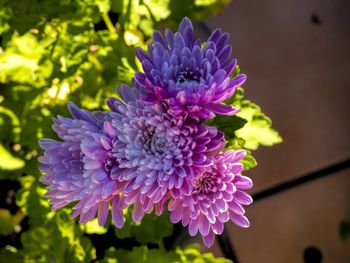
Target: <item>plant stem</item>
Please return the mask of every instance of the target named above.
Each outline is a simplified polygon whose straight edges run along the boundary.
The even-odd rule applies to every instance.
[[[107,13],[103,13],[102,16],[102,18],[105,23],[107,28],[110,33],[115,33],[115,27],[113,25],[111,20],[110,19],[110,18]]]

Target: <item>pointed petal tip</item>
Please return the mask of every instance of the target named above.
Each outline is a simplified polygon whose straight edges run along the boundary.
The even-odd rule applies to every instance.
[[[191,28],[192,29],[193,27],[192,22],[186,15],[181,21],[179,27],[179,29]]]
[[[67,106],[69,111],[71,115],[74,119],[79,119],[81,118],[81,114],[80,110],[77,106],[76,104],[71,101],[68,101]]]
[[[236,82],[235,83],[235,86],[239,86],[243,85],[246,81],[247,79],[247,75],[242,73],[242,74],[237,75],[239,76],[234,77],[232,81]]]
[[[136,47],[136,50],[135,50],[137,58],[138,58],[141,63],[146,59],[149,59],[149,55],[141,48],[140,47]]]
[[[214,244],[215,236],[212,232],[208,232],[210,233],[206,236],[202,236],[202,238],[204,245],[208,248],[212,246]]]

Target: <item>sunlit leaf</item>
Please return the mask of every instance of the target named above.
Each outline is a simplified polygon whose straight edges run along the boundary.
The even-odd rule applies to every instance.
[[[28,83],[34,85],[36,81],[40,80],[40,75],[37,74],[37,70],[39,69],[39,61],[45,52],[45,45],[41,44],[32,33],[28,33],[22,36],[14,35],[11,41],[8,45],[5,50],[0,56],[0,82],[6,83],[12,81],[19,83]]]
[[[108,13],[109,9],[110,11],[111,4],[111,0],[99,0],[95,1],[95,2],[98,7],[100,12],[103,13]]]
[[[183,250],[179,248],[176,249],[176,252],[180,259],[178,262],[185,263],[195,262],[202,263],[232,263],[232,261],[224,258],[215,258],[213,254],[211,253],[206,253],[202,254],[200,251],[200,246],[196,245],[192,245],[192,246],[187,247]]]
[[[241,138],[245,140],[244,147],[251,150],[256,150],[259,145],[270,146],[282,142],[282,139],[279,135],[275,130],[271,128],[272,123],[270,119],[266,115],[261,112],[260,107],[253,103],[249,101],[243,101],[241,105],[241,111],[237,115],[244,119],[248,122],[240,129],[235,132],[237,137]]]
[[[46,222],[47,219],[53,215],[50,211],[48,199],[43,196],[46,190],[39,185],[39,183],[35,177],[28,175],[29,176],[21,177],[20,179],[22,187],[17,194],[16,199],[16,204],[21,208],[25,215],[28,215],[30,222],[32,226],[39,226]]]
[[[120,249],[111,248],[106,251],[104,259],[98,262],[103,263],[132,262],[145,263],[211,263],[232,263],[232,261],[222,258],[215,258],[213,254],[207,253],[202,254],[200,251],[200,246],[195,245],[182,249],[178,248],[174,251],[169,252],[162,249],[149,249],[145,246],[138,247],[134,247],[132,251]]]
[[[23,160],[16,157],[15,157],[0,144],[0,169],[7,170],[15,170],[24,167],[25,163]]]
[[[82,225],[80,225],[80,227],[85,233],[90,234],[104,234],[106,233],[108,229],[104,226],[100,226],[98,223],[98,219],[96,218],[92,220],[91,220],[86,223]]]
[[[175,262],[176,262],[177,258],[176,254],[173,252],[167,252],[164,250],[153,249],[149,249],[145,246],[140,247],[136,247],[131,251],[120,249],[117,250],[113,248],[108,249],[105,256],[103,260],[99,261],[101,263],[106,263],[127,262],[151,263]]]
[[[8,235],[12,233],[15,229],[16,225],[19,224],[24,217],[23,213],[20,211],[19,210],[16,214],[12,215],[9,210],[1,208],[0,209],[0,234],[3,235]]]
[[[215,0],[195,0],[195,5],[200,6],[212,5],[213,4],[217,1]]]

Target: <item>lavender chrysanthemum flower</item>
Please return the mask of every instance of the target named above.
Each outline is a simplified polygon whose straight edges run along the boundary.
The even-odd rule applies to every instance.
[[[115,133],[109,122],[104,120],[102,113],[102,118],[85,110],[80,109],[72,103],[69,103],[69,109],[73,119],[58,116],[54,121],[53,129],[64,142],[47,139],[40,140],[40,146],[45,150],[44,155],[38,159],[42,164],[41,171],[45,173],[39,180],[48,186],[48,191],[46,195],[51,198],[51,202],[53,210],[57,210],[62,208],[72,202],[79,201],[74,207],[73,217],[80,215],[80,223],[84,223],[94,218],[98,212],[98,221],[100,225],[104,225],[108,215],[110,201],[112,204],[112,217],[114,224],[118,227],[122,227],[124,223],[123,210],[126,206],[124,200],[120,193],[125,184],[111,178],[111,170],[116,164],[116,158],[111,154],[112,147],[112,143],[115,138]]]
[[[247,177],[240,175],[243,169],[243,165],[239,161],[245,156],[245,151],[236,151],[230,150],[216,156],[213,165],[205,169],[202,175],[193,180],[193,189],[190,195],[170,200],[168,208],[171,212],[170,218],[173,223],[177,223],[181,221],[184,226],[188,226],[190,235],[193,236],[199,231],[206,246],[210,247],[214,241],[215,234],[222,234],[224,227],[224,223],[230,220],[239,226],[244,227],[249,227],[249,220],[244,216],[245,212],[243,205],[248,205],[252,203],[252,199],[244,190],[252,188],[252,181]]]
[[[119,167],[111,170],[113,174],[120,174],[119,179],[128,181],[124,191],[124,195],[128,204],[134,204],[133,217],[134,221],[140,221],[145,213],[150,213],[156,204],[160,204],[158,214],[162,212],[166,199],[170,196],[177,198],[183,195],[189,195],[192,191],[192,181],[202,168],[212,165],[211,155],[217,154],[222,148],[224,144],[224,138],[223,133],[212,127],[197,123],[192,119],[187,120],[184,116],[174,117],[168,114],[168,105],[164,103],[152,105],[146,105],[139,99],[139,91],[135,88],[130,88],[125,85],[120,85],[117,90],[124,102],[114,98],[110,98],[107,103],[113,111],[110,115],[117,138],[113,146],[113,153],[119,163]],[[118,172],[122,168],[127,170]]]
[[[179,32],[173,33],[168,28],[165,32],[165,39],[159,31],[155,31],[153,35],[153,44],[149,45],[148,50],[148,54],[139,48],[136,51],[137,57],[141,62],[145,73],[135,73],[134,85],[142,87],[145,93],[142,97],[145,102],[152,104],[166,101],[170,106],[169,112],[175,117],[179,116],[184,112],[188,113],[192,118],[199,119],[206,119],[213,118],[215,114],[230,115],[237,113],[240,110],[228,105],[219,104],[233,95],[237,87],[243,84],[247,78],[243,73],[230,80],[230,75],[235,69],[237,62],[235,59],[231,60],[230,57],[232,50],[232,46],[228,43],[229,39],[228,33],[224,33],[219,29],[215,29],[202,49],[200,39],[194,40],[192,23],[188,18],[184,18],[179,27]]]

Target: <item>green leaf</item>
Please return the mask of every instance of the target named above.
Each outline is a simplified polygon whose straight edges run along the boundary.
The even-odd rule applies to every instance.
[[[17,192],[16,199],[16,203],[22,210],[24,214],[29,216],[29,221],[32,226],[40,226],[44,223],[50,218],[54,215],[54,212],[50,212],[50,206],[47,198],[43,197],[46,190],[39,185],[39,183],[35,177],[29,175],[20,178],[21,183],[23,187]]]
[[[16,157],[15,157],[0,144],[0,161],[1,159],[0,165],[0,169],[5,170],[13,170],[20,169],[24,167],[25,163],[23,160]]]
[[[206,253],[202,254],[200,251],[200,247],[197,245],[193,245],[188,247],[187,247],[183,250],[179,248],[176,249],[176,253],[177,253],[180,259],[180,260],[176,262],[187,263],[193,262],[197,263],[231,263],[233,262],[229,260],[224,258],[215,258],[213,254],[211,253]]]
[[[21,221],[24,217],[23,213],[19,210],[16,214],[12,215],[9,210],[1,208],[0,209],[0,234],[5,235],[7,235],[12,234],[16,227]]]
[[[125,29],[132,29],[137,27],[137,26],[140,22],[140,17],[138,13],[136,12],[138,11],[140,7],[139,0],[131,0],[129,1],[120,1],[124,4],[122,4],[121,13],[119,20],[120,26],[124,28]],[[118,10],[120,8],[119,4],[118,6]],[[113,4],[112,7],[114,7]]]
[[[200,6],[205,6],[214,4],[216,1],[217,0],[195,0],[195,5]]]
[[[243,160],[240,162],[244,165],[244,169],[247,170],[248,170],[255,167],[256,165],[257,167],[257,162],[255,158],[252,156],[251,151],[247,150],[246,151],[247,153]]]
[[[210,16],[215,15],[222,11],[226,5],[232,1],[230,0],[215,0],[217,1],[209,0],[178,0],[174,1],[170,1],[169,7],[172,12],[170,18],[178,23],[185,15],[195,20],[205,20]]]
[[[22,36],[14,35],[11,40],[4,52],[1,54],[0,52],[0,82],[6,83],[11,81],[21,83],[27,83],[35,85],[38,80],[40,79],[40,75],[36,74],[36,73],[39,68],[39,61],[45,52],[45,46],[37,41],[36,37],[32,33],[28,33]]]
[[[236,115],[248,121],[243,127],[235,132],[236,136],[245,140],[244,148],[252,150],[256,150],[259,145],[270,146],[282,142],[282,139],[277,132],[271,127],[272,123],[270,119],[266,115],[262,113],[260,107],[253,103],[247,100],[246,100],[241,103],[241,111]]]
[[[144,0],[143,3],[149,13],[150,13],[151,19],[158,22],[165,19],[171,14],[171,9],[170,11],[169,6],[170,0]]]
[[[230,139],[225,146],[225,150],[227,150],[231,149],[238,150],[244,149],[245,140],[244,139],[235,137],[237,138]],[[250,150],[245,149],[246,151],[246,155],[242,161],[241,159],[241,163],[244,165],[244,169],[247,170],[248,170],[256,166],[257,164],[257,163],[255,159],[252,155]]]
[[[207,253],[202,254],[200,251],[200,247],[196,245],[185,248],[184,250],[177,248],[176,251],[172,251],[168,252],[163,249],[149,249],[145,246],[135,247],[130,251],[122,249],[109,248],[106,252],[103,260],[99,261],[99,263],[110,263],[127,262],[150,263],[216,263],[233,263],[230,260],[222,258],[215,258],[213,254]]]
[[[29,262],[24,260],[25,256],[21,253],[18,253],[18,250],[14,247],[8,245],[4,248],[0,250],[0,263],[9,263],[9,262],[14,263],[18,263]]]
[[[111,7],[111,0],[96,0],[96,4],[98,7],[100,12],[103,13],[108,13]]]
[[[163,238],[171,235],[173,231],[173,225],[170,221],[168,212],[165,212],[162,216],[158,216],[154,214],[146,215],[142,220],[141,224],[135,226],[134,231],[134,235],[137,241],[142,244],[153,243],[157,243],[162,242]]]
[[[100,226],[98,223],[98,219],[96,218],[92,220],[91,220],[84,224],[80,225],[80,228],[87,234],[105,234],[107,231],[108,230],[106,226]]]
[[[62,242],[62,246],[66,248],[66,256],[72,259],[73,262],[89,262],[96,257],[95,253],[95,249],[88,238],[82,235],[83,234],[78,225],[70,217],[67,210],[59,211],[55,216],[57,228],[58,231],[61,235],[58,240],[58,242]]]
[[[0,234],[3,235],[8,235],[12,233],[13,232],[13,228],[12,217],[9,210],[0,208]]]
[[[4,1],[0,1],[0,35],[1,35],[10,29],[10,26],[9,21],[11,18],[11,11],[9,8],[5,8],[4,5]]]
[[[132,251],[121,249],[117,249],[111,248],[107,250],[105,258],[100,263],[107,263],[113,262],[111,259],[118,259],[114,262],[129,262],[148,263],[158,263],[171,262],[175,262],[177,258],[176,254],[173,252],[168,252],[162,249],[149,249],[145,246],[140,247],[134,247]]]
[[[282,142],[282,139],[277,132],[272,127],[272,121],[263,113],[261,111],[260,107],[248,100],[244,100],[244,90],[239,86],[233,97],[226,101],[224,103],[241,109],[235,116],[244,121],[239,122],[236,120],[237,125],[234,127],[234,119],[230,119],[230,117],[219,117],[217,121],[217,117],[213,120],[214,126],[217,123],[219,129],[224,129],[225,133],[227,132],[226,138],[228,141],[227,148],[252,150],[256,150],[260,145],[269,146]],[[251,165],[255,166],[252,157],[248,156],[251,162]],[[231,130],[228,128],[233,127]]]
[[[84,237],[78,226],[76,225],[74,221],[70,219],[66,211],[60,211],[54,215],[51,221],[45,222],[40,226],[32,227],[21,235],[21,241],[24,248],[17,252],[25,255],[26,261],[24,262],[69,262],[78,263],[89,262],[96,257],[94,248],[88,238]]]
[[[220,130],[220,131],[224,132],[226,140],[234,139],[235,135],[235,131],[243,127],[247,122],[247,120],[237,116],[227,116],[217,115],[215,118],[210,120],[206,122],[206,124],[214,126]]]
[[[225,138],[227,142],[224,149],[233,149],[237,150],[241,149],[245,149],[247,153],[244,159],[242,160],[245,170],[251,169],[257,165],[256,159],[252,156],[251,151],[257,149],[259,145],[270,146],[277,143],[281,143],[282,139],[277,132],[271,127],[272,123],[270,119],[265,115],[257,105],[247,100],[244,100],[244,90],[239,86],[233,97],[226,101],[224,103],[241,109],[235,116],[217,116],[213,119],[206,122],[206,124],[213,125],[225,133]],[[234,74],[239,74],[239,67]]]
[[[163,238],[170,236],[173,230],[173,225],[169,219],[169,213],[165,212],[160,216],[156,216],[154,213],[150,214],[146,214],[140,224],[134,223],[131,218],[131,209],[125,214],[125,226],[121,229],[116,229],[115,232],[116,236],[120,238],[134,237],[139,243],[144,244],[152,243],[157,244],[162,244]]]

